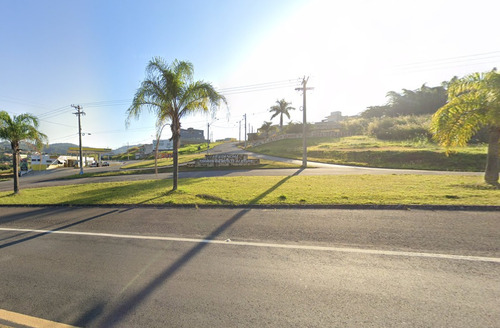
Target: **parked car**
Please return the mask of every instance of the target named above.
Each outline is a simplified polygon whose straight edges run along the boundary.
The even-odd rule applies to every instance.
[[[98,165],[98,163],[96,162],[91,163],[89,166],[92,167],[97,167]]]
[[[105,161],[106,162],[102,162],[102,166],[109,166],[110,164],[109,163]]]

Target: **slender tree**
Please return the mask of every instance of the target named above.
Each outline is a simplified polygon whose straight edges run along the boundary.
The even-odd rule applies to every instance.
[[[178,150],[180,146],[181,119],[186,116],[201,112],[214,112],[222,103],[226,103],[225,97],[217,92],[211,84],[203,81],[193,81],[193,66],[190,62],[174,60],[169,66],[161,57],[155,57],[148,64],[146,70],[146,77],[137,90],[131,105],[127,111],[127,126],[132,117],[138,118],[141,112],[146,109],[157,117],[157,127],[168,120],[172,131],[173,149],[173,190],[177,190],[178,184]]]
[[[258,130],[264,133],[265,133],[266,139],[269,135],[269,133],[272,128],[272,122],[269,122],[265,121],[261,127]]]
[[[483,127],[487,127],[489,135],[488,151],[485,172],[485,181],[489,184],[498,186],[499,176],[499,153],[500,131],[500,75],[495,69],[489,72],[471,74],[462,78],[454,79],[450,82],[448,89],[448,102],[434,114],[431,128],[435,135],[435,139],[441,144],[448,148],[454,146],[465,146],[469,139]]]
[[[288,119],[290,119],[290,115],[288,111],[296,109],[294,107],[288,106],[292,104],[287,102],[284,100],[286,99],[276,100],[276,105],[272,106],[269,110],[270,112],[274,113],[271,117],[271,119],[279,115],[280,117],[280,131],[282,130],[283,126],[283,115],[286,115]]]
[[[30,114],[23,114],[11,117],[6,111],[0,111],[0,138],[10,142],[12,151],[14,189],[14,193],[18,194],[20,190],[19,185],[19,162],[20,142],[23,141],[36,143],[37,148],[41,149],[43,142],[47,140],[47,136],[39,131],[38,130],[39,123],[37,117]]]

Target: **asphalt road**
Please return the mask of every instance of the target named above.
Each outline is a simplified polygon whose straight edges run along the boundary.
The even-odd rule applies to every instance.
[[[91,208],[69,207],[25,208],[3,207],[0,220],[0,309],[75,326],[94,327],[498,327],[500,290],[500,215],[496,212],[345,210],[192,209]]]
[[[308,162],[309,167],[305,169],[260,169],[256,170],[252,169],[218,170],[213,169],[204,171],[180,172],[178,177],[183,178],[212,177],[231,176],[280,176],[303,175],[309,176],[314,175],[330,175],[387,174],[391,175],[396,174],[447,175],[472,175],[479,176],[483,174],[479,172],[462,172],[440,171],[412,170],[371,168],[328,164],[313,162]],[[172,173],[127,175],[103,177],[95,177],[76,179],[61,179],[67,176],[77,174],[79,171],[72,168],[63,168],[54,170],[41,172],[28,175],[20,178],[20,189],[31,188],[46,187],[64,185],[108,182],[121,181],[131,181],[161,179],[168,179],[172,178]],[[230,153],[247,154],[252,157],[299,165],[302,165],[301,161],[253,153],[237,148],[235,143],[227,143],[218,146],[211,151],[211,153]],[[113,165],[109,167],[91,168],[85,168],[84,172],[103,172],[116,170],[120,170],[120,165]],[[7,181],[0,181],[0,191],[11,191],[13,187],[11,179]]]

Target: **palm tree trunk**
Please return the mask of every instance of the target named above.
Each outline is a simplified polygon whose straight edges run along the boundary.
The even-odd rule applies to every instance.
[[[13,145],[12,144],[13,156],[13,173],[14,189],[14,193],[17,194],[19,193],[19,149]]]
[[[487,162],[485,172],[485,182],[492,185],[499,185],[499,159],[500,137],[500,126],[491,126],[489,132],[489,142],[488,147]]]
[[[159,141],[160,137],[158,134],[156,142],[157,141],[155,149],[155,163],[154,161],[155,167],[155,174],[157,177],[158,173],[157,162],[158,157]]]
[[[173,191],[177,190],[178,184],[178,150],[180,146],[180,123],[178,119],[176,119],[172,121],[172,128],[173,150],[173,184],[172,191]]]

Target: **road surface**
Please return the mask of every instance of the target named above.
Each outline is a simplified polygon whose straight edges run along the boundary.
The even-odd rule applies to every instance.
[[[9,324],[16,314],[82,327],[498,327],[500,290],[500,218],[498,212],[331,210],[195,209],[80,208],[76,207],[16,208],[4,207],[0,219],[0,324]]]

